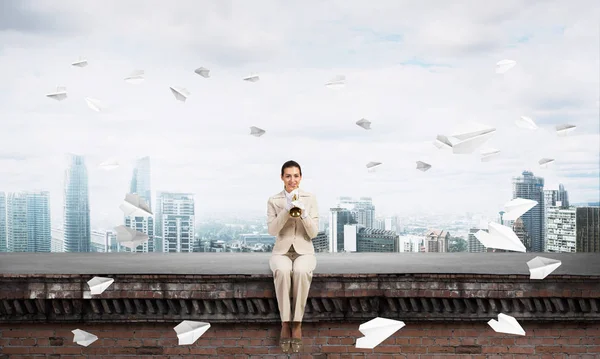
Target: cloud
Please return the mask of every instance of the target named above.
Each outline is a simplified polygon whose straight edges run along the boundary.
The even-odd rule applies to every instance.
[[[50,16],[36,7],[40,3],[29,0],[21,1],[4,1],[0,3],[0,32],[9,31],[41,34],[46,33],[59,34],[74,29],[66,26],[65,22],[57,21],[57,19]]]
[[[376,8],[360,2],[321,1],[283,4],[274,1],[248,2],[210,2],[182,1],[173,6],[160,1],[66,1],[56,2],[31,2],[19,8],[3,8],[5,16],[24,16],[28,21],[0,32],[0,74],[9,90],[0,94],[3,123],[0,139],[5,154],[25,158],[0,167],[0,189],[7,190],[42,188],[51,190],[53,218],[60,222],[65,152],[87,155],[92,213],[107,213],[105,224],[122,222],[118,206],[129,186],[134,158],[151,156],[153,190],[194,192],[199,216],[220,212],[265,213],[266,198],[281,189],[279,171],[282,163],[293,158],[303,166],[303,187],[317,194],[323,215],[339,195],[372,196],[379,214],[413,214],[418,210],[458,214],[467,211],[495,214],[512,195],[511,179],[527,169],[545,178],[548,189],[564,183],[573,201],[597,200],[600,136],[598,125],[599,69],[597,20],[600,10],[593,2],[570,5],[556,1],[440,4],[434,6],[408,1],[381,1]],[[432,146],[437,134],[451,134],[460,124],[473,121],[497,128],[496,133],[485,146],[502,150],[497,159],[482,164],[477,151],[471,155],[455,155]],[[495,74],[495,62],[505,58],[517,60],[517,65],[504,75]],[[136,87],[122,80],[135,69],[145,69],[146,80]],[[523,115],[532,117],[540,128],[536,131],[520,129],[513,122]],[[67,87],[69,99],[59,102],[44,97],[58,85]],[[323,85],[340,73],[348,78],[346,87],[335,91]],[[563,123],[571,123],[578,127],[569,137],[557,137],[554,126]],[[168,87],[186,87],[191,94],[185,103],[175,100]],[[106,111],[98,113],[87,108],[84,97],[96,98],[106,104]],[[103,171],[96,166],[108,158],[116,158],[123,164],[115,171]],[[538,160],[544,156],[557,159],[553,167],[540,170]],[[208,80],[193,72],[200,65],[212,70]],[[371,160],[385,163],[373,174],[364,165]],[[83,69],[69,65],[83,55],[90,64]],[[354,124],[363,117],[373,123],[369,132]],[[417,159],[433,165],[427,173],[416,170]],[[250,136],[250,125],[267,130],[261,138]],[[261,80],[253,84],[241,79],[255,71]]]

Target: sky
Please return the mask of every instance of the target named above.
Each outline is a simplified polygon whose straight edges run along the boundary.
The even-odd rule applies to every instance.
[[[600,26],[600,5],[594,0],[560,1],[370,1],[183,1],[22,1],[2,1],[0,5],[0,76],[4,82],[0,97],[0,191],[50,190],[53,223],[62,221],[64,172],[68,153],[84,154],[88,170],[92,224],[122,224],[122,214],[118,207],[129,188],[134,159],[150,155],[152,170],[152,191],[181,191],[195,194],[197,218],[223,214],[266,215],[267,199],[283,189],[280,174],[281,165],[290,158],[302,164],[302,188],[316,195],[321,215],[334,207],[338,196],[372,197],[378,215],[497,213],[512,196],[511,179],[527,169],[546,180],[546,189],[555,189],[563,182],[572,202],[598,201],[600,197]],[[472,122],[497,129],[492,139],[471,154],[458,155],[432,145],[438,134],[450,135]],[[145,70],[145,81],[137,86],[123,81],[133,70]],[[59,86],[67,86],[68,99],[58,102],[45,96]],[[479,149],[498,148],[501,153],[491,162],[481,162]],[[191,93],[186,102],[177,101],[169,89],[172,85],[185,88]],[[496,62],[505,59],[516,60],[516,65],[504,74],[495,73]],[[556,136],[555,126],[566,123],[578,126],[568,137]],[[527,115],[540,127],[536,130],[522,129],[514,122]],[[346,87],[331,89],[324,85],[338,74],[346,76]],[[97,166],[108,159],[117,159],[122,165],[111,172]],[[91,111],[84,98],[100,99],[104,107],[102,112]],[[262,137],[250,136],[250,125],[267,130]],[[549,168],[540,168],[538,161],[544,157],[556,159]],[[416,170],[416,160],[433,165],[426,173]],[[210,69],[209,79],[193,72],[198,66]],[[367,131],[354,123],[363,118],[373,123]],[[371,173],[365,166],[371,161],[384,163]],[[84,69],[70,65],[81,58],[89,62]],[[249,74],[259,74],[259,82],[243,81]]]

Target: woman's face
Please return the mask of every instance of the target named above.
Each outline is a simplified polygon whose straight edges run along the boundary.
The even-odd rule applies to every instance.
[[[290,192],[299,187],[300,182],[302,178],[300,171],[297,167],[289,167],[284,169],[284,173],[281,177],[282,181],[284,182],[286,191]]]

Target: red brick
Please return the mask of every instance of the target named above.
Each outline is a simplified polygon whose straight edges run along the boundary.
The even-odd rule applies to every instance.
[[[298,358],[404,358],[408,359],[443,358],[451,359],[500,358],[508,355],[512,359],[523,358],[550,359],[593,358],[600,357],[600,336],[589,335],[597,330],[598,323],[559,323],[527,322],[528,335],[523,337],[491,332],[485,323],[471,322],[436,323],[412,322],[373,349],[355,349],[356,338],[362,337],[357,323],[331,323],[324,321],[320,323],[307,322],[303,326],[305,338],[303,354]],[[66,324],[38,324],[0,325],[0,353],[13,357],[55,359],[84,357],[88,359],[123,359],[130,358],[143,359],[176,358],[181,359],[202,358],[283,357],[278,345],[280,324],[214,324],[208,332],[191,346],[179,346],[172,323],[125,323],[73,325]],[[99,340],[88,347],[82,347],[72,343],[71,331],[75,326],[99,336]],[[63,346],[50,346],[51,341],[63,340]]]

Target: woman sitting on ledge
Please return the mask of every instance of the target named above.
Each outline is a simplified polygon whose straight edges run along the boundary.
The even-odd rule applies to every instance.
[[[275,243],[269,263],[274,276],[275,291],[282,323],[280,339],[280,345],[285,354],[291,350],[298,353],[302,346],[301,324],[316,262],[312,240],[318,233],[319,214],[315,196],[299,189],[302,173],[300,165],[294,161],[288,161],[282,165],[281,178],[284,183],[284,190],[269,198],[267,206],[268,220],[268,233],[276,237]],[[290,306],[290,294],[293,298]]]

